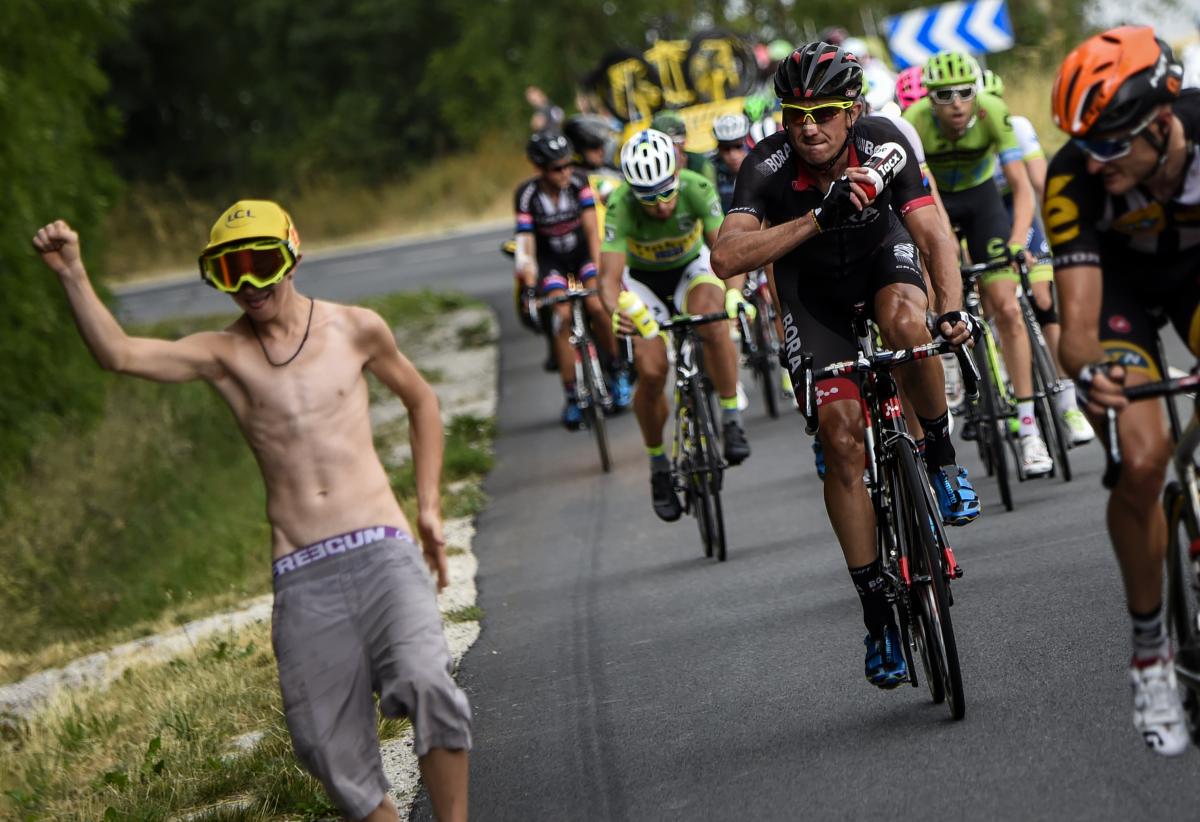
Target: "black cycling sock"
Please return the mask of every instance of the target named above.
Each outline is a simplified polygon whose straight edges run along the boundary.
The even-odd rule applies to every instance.
[[[894,622],[892,609],[887,599],[885,588],[885,581],[880,560],[878,558],[866,566],[848,569],[862,605],[865,625],[871,636],[876,639],[881,639],[886,631]]]
[[[956,455],[949,431],[948,411],[944,413],[935,419],[927,419],[921,416],[917,415],[925,434],[924,440],[925,446],[924,456],[927,467],[930,471],[936,471],[945,465],[955,464]]]

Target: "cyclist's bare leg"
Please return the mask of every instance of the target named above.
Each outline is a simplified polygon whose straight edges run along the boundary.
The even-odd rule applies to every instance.
[[[818,407],[819,435],[823,447],[827,472],[822,486],[827,513],[849,568],[858,568],[871,564],[877,557],[874,511],[863,481],[865,458],[864,432],[865,424],[861,403],[856,396],[851,400],[827,402]]]
[[[612,331],[611,322],[611,317],[604,307],[598,295],[594,295],[585,299],[585,306],[587,313],[591,320],[591,327],[599,346],[612,357],[617,357],[616,338]]]
[[[1032,355],[1022,315],[1017,301],[1015,284],[1010,280],[996,280],[981,286],[989,316],[995,319],[1005,365],[1015,394],[1018,398],[1031,397],[1033,393],[1032,382]]]
[[[576,377],[575,372],[575,356],[570,342],[571,332],[571,316],[569,303],[560,303],[554,307],[554,318],[555,326],[554,345],[561,379],[564,386],[573,383]],[[564,293],[560,288],[546,293],[547,298]]]
[[[1109,499],[1107,510],[1108,527],[1123,578],[1129,609],[1138,613],[1151,613],[1161,604],[1166,545],[1166,523],[1160,502],[1171,451],[1164,408],[1160,402],[1131,403],[1118,417],[1118,434],[1121,444],[1122,462],[1119,480]],[[1149,382],[1147,375],[1130,371],[1125,384],[1129,386]],[[1093,418],[1092,422],[1099,433],[1107,430],[1104,420]]]
[[[737,385],[737,350],[730,337],[727,323],[715,322],[696,327],[696,331],[704,343],[705,366],[720,398],[736,397]],[[686,309],[689,314],[700,314],[725,311],[724,290],[712,284],[702,282],[688,292]]]
[[[892,348],[906,348],[929,343],[933,340],[926,324],[926,298],[919,288],[903,283],[897,283],[885,287],[878,292],[875,299],[875,316],[879,318],[880,329],[886,345]],[[930,357],[904,366],[894,372],[903,398],[915,413],[910,419],[915,423],[918,416],[932,421],[946,413],[945,379],[940,358]],[[921,430],[918,422],[916,430]]]
[[[633,401],[633,407],[645,445],[652,448],[663,445],[663,430],[669,414],[669,409],[664,390],[667,378],[668,364],[666,346],[661,336],[648,339],[634,336],[634,358],[639,377]]]

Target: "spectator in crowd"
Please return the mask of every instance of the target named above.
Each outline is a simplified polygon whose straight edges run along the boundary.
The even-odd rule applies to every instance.
[[[536,85],[528,85],[525,91],[525,99],[534,110],[530,123],[530,130],[534,133],[546,131],[560,131],[564,118],[564,111],[552,102],[544,91]]]

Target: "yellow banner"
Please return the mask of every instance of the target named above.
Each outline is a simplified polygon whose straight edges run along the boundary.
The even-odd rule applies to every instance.
[[[687,136],[686,151],[705,153],[715,150],[716,142],[712,132],[713,119],[722,114],[742,112],[745,97],[737,97],[720,101],[690,106],[676,110],[687,126]],[[650,121],[642,120],[627,124],[623,133],[622,144],[639,131],[649,127]]]

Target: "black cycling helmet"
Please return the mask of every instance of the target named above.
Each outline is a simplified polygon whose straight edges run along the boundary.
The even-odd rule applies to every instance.
[[[863,70],[856,57],[839,46],[821,41],[801,45],[785,60],[780,63],[774,78],[775,95],[781,99],[798,98],[837,97],[857,101],[863,88]]]
[[[601,116],[590,114],[578,114],[570,117],[564,123],[563,132],[577,150],[583,150],[601,148],[606,146],[612,135],[612,130]]]
[[[540,167],[544,167],[568,158],[572,155],[573,151],[570,141],[563,135],[555,131],[544,131],[535,133],[530,137],[526,147],[526,153],[531,162]]]

